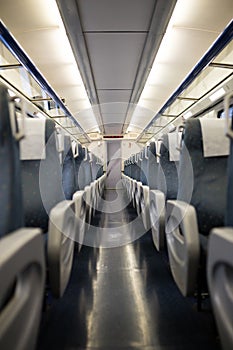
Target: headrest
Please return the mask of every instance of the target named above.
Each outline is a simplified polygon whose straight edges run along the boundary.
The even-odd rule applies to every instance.
[[[19,119],[19,127],[22,127],[24,122],[24,137],[20,143],[20,156],[21,160],[33,160],[44,159],[46,158],[45,149],[45,145],[47,140],[52,133],[52,129],[50,126],[50,124],[45,136],[45,131],[46,119],[39,119],[27,118],[23,121]],[[54,123],[53,125],[53,132],[54,130]]]
[[[64,131],[64,130],[60,128],[56,128],[56,143],[57,149],[59,153],[63,152],[65,149],[65,143],[64,145],[65,141],[65,137],[67,138],[71,138],[67,135],[66,137]]]
[[[180,156],[180,152],[177,148],[178,141],[181,136],[181,133],[178,133],[178,134],[174,132],[175,133],[168,133],[168,140],[169,156],[169,160],[172,161],[179,161]]]
[[[76,159],[82,160],[84,158],[84,154],[82,146],[80,143],[73,142],[72,145],[73,154],[75,159],[78,158]]]
[[[149,146],[149,155],[150,153],[155,156],[156,156],[156,143],[155,142],[151,142]]]
[[[89,160],[89,153],[87,148],[85,147],[82,148],[83,159],[85,159],[85,155],[87,159],[85,160]]]
[[[64,138],[64,150],[65,154],[69,152],[71,149],[71,139],[69,135],[65,135]]]
[[[229,139],[226,137],[225,132],[225,123],[224,119],[215,119],[199,118],[200,121],[202,133],[203,147],[204,157],[213,157],[224,156],[229,155],[230,145]]]
[[[144,152],[143,153],[143,157],[146,157],[144,158],[148,157],[149,147],[150,146],[146,146],[143,150]]]

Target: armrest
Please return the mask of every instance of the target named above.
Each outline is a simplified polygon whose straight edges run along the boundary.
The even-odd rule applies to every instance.
[[[182,294],[186,296],[193,294],[195,290],[197,280],[197,276],[200,254],[200,247],[198,227],[195,208],[192,206],[184,202],[176,200],[167,200],[166,221],[166,233],[168,252],[171,270],[174,279]]]
[[[150,229],[150,223],[149,206],[149,195],[150,189],[149,191],[149,186],[143,185],[142,184],[141,191],[140,205],[141,207],[141,215],[144,227],[147,231]]]
[[[79,250],[80,250],[83,243],[85,233],[86,225],[86,218],[87,210],[86,203],[84,199],[84,191],[78,191],[73,194],[73,199],[75,206],[76,225],[75,234],[75,241],[79,243]]]
[[[70,277],[72,267],[73,259],[74,242],[76,226],[75,205],[73,201],[62,201],[53,208],[50,213],[48,237],[48,244],[47,248],[48,260],[49,276],[51,291],[55,297],[61,297],[64,293]]]
[[[44,241],[40,229],[23,228],[12,233],[1,239],[0,244],[0,342],[0,349],[34,349],[35,347],[38,332],[44,293],[45,273]]]
[[[134,191],[135,197],[135,203],[138,216],[141,214],[141,197],[142,187],[142,183],[140,181],[136,181],[135,186],[135,193]]]
[[[158,190],[150,190],[150,210],[149,208],[150,214],[152,236],[154,244],[157,250],[160,251],[164,248],[165,238],[165,197],[164,193]]]
[[[233,228],[214,228],[211,232],[208,244],[207,274],[209,289],[214,313],[222,345],[224,350],[233,349],[233,291],[232,287],[233,283]]]

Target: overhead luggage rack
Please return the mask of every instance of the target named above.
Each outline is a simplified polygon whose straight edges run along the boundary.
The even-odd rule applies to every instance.
[[[187,76],[153,118],[150,122],[139,135],[136,141],[144,143],[152,141],[153,137],[158,138],[163,133],[169,132],[170,125],[174,123],[176,125],[180,123],[182,118],[188,118],[199,113],[209,106],[210,101],[214,102],[228,92],[232,85],[233,65],[232,56],[233,44],[232,40],[233,36],[233,22],[232,20],[206,53]],[[214,94],[219,92],[219,89],[223,94],[219,96]]]
[[[32,115],[36,117],[46,117],[51,118],[59,125],[67,131],[74,138],[81,141],[83,143],[89,143],[91,140],[82,127],[69,110],[65,104],[65,100],[59,97],[24,51],[23,50],[6,27],[2,21],[0,21],[0,39],[1,43],[0,72],[0,77],[3,82],[5,82],[11,90],[11,88],[32,103],[36,109],[32,108]],[[72,127],[72,132],[63,125],[65,120],[71,129]],[[13,91],[11,95],[15,95]]]

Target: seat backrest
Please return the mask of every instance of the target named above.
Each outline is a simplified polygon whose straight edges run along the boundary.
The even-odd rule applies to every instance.
[[[147,175],[148,167],[148,150],[149,146],[147,146],[142,150],[141,155],[142,153],[141,170],[141,177],[140,181],[141,181],[143,185],[148,185],[148,173]]]
[[[132,154],[130,163],[129,168],[130,168],[129,171],[129,176],[133,179],[135,179],[135,174],[134,176],[135,168],[135,155],[133,155]]]
[[[129,177],[133,177],[131,176],[132,162],[132,158],[131,156],[128,160],[127,164],[125,165],[125,169],[124,173]]]
[[[26,118],[25,123],[25,143],[21,142],[21,160],[22,180],[23,198],[25,217],[25,225],[31,227],[41,227],[45,233],[48,229],[48,224],[49,212],[56,204],[64,199],[64,192],[62,186],[62,171],[59,156],[57,149],[55,124],[51,119],[42,120],[40,119]],[[27,155],[28,149],[31,150],[31,154]],[[40,145],[38,148],[37,144],[36,139]],[[41,156],[42,149],[44,154]],[[46,145],[44,149],[43,143]]]
[[[9,96],[6,88],[0,83],[0,170],[0,196],[1,200],[0,221],[0,237],[1,237],[8,233],[13,231],[18,228],[22,227],[24,222],[23,217],[23,211],[21,187],[21,179],[19,153],[19,144],[13,135],[12,131],[10,114],[9,109],[10,96]]]
[[[141,158],[141,154],[139,151],[136,155],[136,158],[135,159],[137,167],[136,168],[136,180],[140,182],[141,180],[141,165],[142,161]]]
[[[75,163],[72,149],[70,136],[66,135],[64,137],[64,150],[62,168],[62,182],[64,193],[66,199],[72,199],[73,193],[74,193],[76,189],[75,174]]]
[[[182,148],[181,152],[179,168],[179,186],[177,198],[193,205],[196,209],[199,228],[199,232],[205,235],[209,234],[211,228],[223,225],[224,216],[226,205],[227,164],[228,159],[226,142],[227,142],[224,131],[224,121],[217,119],[190,119],[186,122]],[[218,146],[218,151],[213,149]]]
[[[228,161],[228,171],[227,190],[227,201],[225,217],[225,225],[233,227],[233,180],[233,141],[231,137],[230,144],[230,155]],[[233,130],[233,117],[231,123],[231,127]]]
[[[84,165],[83,163],[84,168],[85,180],[85,186],[89,185],[92,181],[92,159],[89,151],[88,151],[85,159],[84,160]]]
[[[97,170],[96,179],[100,178],[104,173],[104,170],[103,165],[101,160],[97,157],[97,164],[96,162],[97,166]]]
[[[156,153],[157,155],[157,149],[156,144],[155,142],[151,142],[149,146],[148,155],[148,166],[147,170],[148,178],[148,184],[151,190],[152,189],[156,189],[157,187],[157,183],[158,167],[159,163],[157,162],[157,158]]]
[[[41,315],[41,311],[44,292],[45,272],[45,268],[44,245],[40,229],[28,229],[22,228],[23,224],[23,207],[21,183],[20,161],[19,154],[19,143],[11,130],[18,131],[18,127],[16,115],[9,113],[10,97],[8,94],[7,88],[0,84],[0,197],[1,201],[0,222],[0,331],[0,349],[35,349]]]
[[[94,154],[91,153],[90,156],[91,163],[91,167],[92,181],[96,180],[97,178],[98,169],[97,158]]]
[[[76,191],[85,189],[84,188],[84,174],[82,165],[85,154],[84,149],[83,149],[81,144],[77,144],[77,154],[74,159],[75,163],[75,175]]]
[[[90,159],[89,152],[84,147],[83,149],[81,145],[78,145],[78,155],[75,159],[76,169],[76,180],[77,190],[84,190],[85,186],[89,185],[90,184],[92,180],[92,176]]]
[[[139,156],[140,155],[136,154],[132,156],[131,173],[131,177],[137,181],[140,181],[140,168],[138,158]]]
[[[162,141],[160,147],[160,160],[158,168],[158,175],[157,188],[162,191],[165,195],[167,199],[176,199],[177,195],[178,187],[178,161],[179,153],[177,158],[174,157],[175,153],[174,151],[171,157],[170,147],[175,148],[176,146],[175,142],[174,142],[176,138],[176,134],[172,134],[163,134]]]

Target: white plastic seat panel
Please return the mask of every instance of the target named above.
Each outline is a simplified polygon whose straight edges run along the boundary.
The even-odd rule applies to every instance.
[[[91,220],[92,206],[91,188],[91,186],[89,185],[87,186],[85,186],[84,191],[84,199],[86,203],[86,220],[88,227],[89,228]]]
[[[135,191],[135,203],[137,214],[140,215],[141,213],[141,199],[142,193],[141,195],[142,190],[142,186],[143,186],[141,182],[137,181],[136,180]]]
[[[86,227],[86,203],[84,199],[84,191],[78,191],[73,194],[73,199],[75,206],[75,214],[76,218],[75,227],[75,241],[79,243],[79,248],[80,250],[83,243]]]
[[[196,212],[194,207],[184,202],[176,200],[167,200],[166,219],[166,229],[165,227],[169,260],[171,271],[174,279],[178,287],[183,295],[186,296],[190,295],[194,293],[197,281],[197,276],[200,254],[200,244]]]
[[[27,350],[35,350],[44,294],[45,276],[45,265],[44,242],[43,236],[40,229],[23,228],[13,232],[0,240],[0,302],[1,306],[0,317],[0,349]],[[7,301],[2,298],[7,295]]]
[[[100,204],[101,198],[101,191],[102,193],[101,186],[101,178],[99,178],[97,179],[96,188],[96,209],[98,209]]]
[[[144,227],[147,230],[149,230],[151,225],[150,224],[149,206],[150,201],[149,199],[149,195],[150,189],[149,191],[149,186],[143,185],[142,184],[141,191],[141,201],[140,199],[141,205],[140,203],[141,209],[141,215]]]
[[[76,231],[76,226],[75,205],[74,201],[62,201],[53,208],[50,213],[49,226],[47,252],[48,250],[48,258],[49,278],[51,290],[55,297],[60,297],[63,295],[69,281],[70,276],[73,262],[74,243]]]
[[[90,215],[91,213],[91,219],[94,216],[96,207],[98,191],[97,186],[97,180],[95,180],[90,184],[91,190],[91,210]]]
[[[127,195],[130,201],[132,200],[132,182],[130,178],[128,176],[126,179],[126,185]]]
[[[101,196],[103,194],[105,183],[106,178],[106,174],[103,174],[100,178],[100,190]]]
[[[208,244],[207,274],[209,290],[213,309],[221,341],[222,347],[225,350],[233,349],[233,270],[233,228],[225,228],[214,228],[211,232]]]
[[[135,179],[131,179],[131,196],[134,209],[135,207],[136,209],[136,191],[137,181]]]
[[[164,248],[165,242],[165,197],[164,193],[158,190],[150,190],[149,199],[150,203],[149,204],[149,210],[151,226],[152,236],[154,244],[157,250],[160,251]]]

